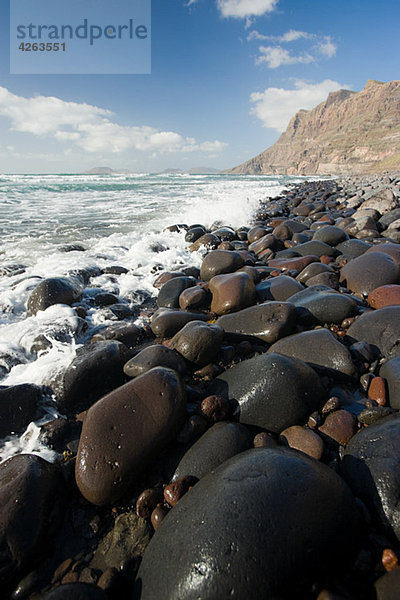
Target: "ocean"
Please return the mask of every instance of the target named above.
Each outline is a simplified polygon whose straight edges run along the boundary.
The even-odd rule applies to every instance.
[[[84,290],[84,301],[101,289],[115,294],[135,305],[158,293],[152,285],[157,273],[164,270],[178,270],[185,265],[201,266],[202,252],[190,253],[184,240],[185,232],[173,233],[163,231],[165,227],[176,223],[201,224],[209,227],[215,222],[236,227],[249,224],[260,200],[278,195],[287,184],[299,182],[305,178],[282,176],[181,175],[138,174],[84,175],[60,174],[42,175],[0,175],[0,387],[28,383],[45,385],[64,370],[74,357],[77,349],[92,333],[94,329],[108,323],[109,313],[90,306],[86,319],[87,329],[80,338],[60,336],[60,332],[77,329],[77,317],[73,308],[65,305],[52,306],[34,316],[27,316],[26,304],[29,294],[42,278],[68,275],[75,270],[91,267],[123,266],[129,271],[120,275],[101,275],[91,279],[90,286]],[[57,416],[53,398],[49,397],[45,400],[46,418],[30,424],[25,433],[0,440],[0,461],[20,452],[34,452],[51,461],[55,454],[39,442],[40,425]],[[39,336],[45,336],[50,343],[50,348],[37,352],[32,351],[32,345]],[[84,250],[64,251],[70,245],[80,245]]]

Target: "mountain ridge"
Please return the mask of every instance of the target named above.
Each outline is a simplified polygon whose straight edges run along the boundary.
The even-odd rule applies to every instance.
[[[291,119],[286,130],[274,145],[250,160],[224,172],[236,174],[277,174],[300,175],[346,175],[375,173],[400,169],[400,81],[391,81],[386,83],[370,79],[360,93],[344,89],[329,93],[326,100],[311,110],[299,110]]]

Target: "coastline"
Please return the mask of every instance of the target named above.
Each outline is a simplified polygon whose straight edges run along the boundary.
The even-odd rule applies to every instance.
[[[197,589],[202,598],[225,597],[228,583],[239,597],[258,598],[260,587],[283,596],[300,589],[305,598],[369,598],[392,578],[399,554],[397,493],[400,452],[393,441],[400,438],[397,353],[400,307],[400,177],[399,173],[328,179],[292,186],[278,197],[262,201],[252,221],[233,231],[224,222],[212,229],[171,224],[169,232],[183,232],[195,252],[205,241],[209,251],[198,266],[187,265],[180,272],[155,273],[158,309],[155,313],[151,304],[128,311],[104,288],[97,301],[115,312],[117,322],[101,329],[80,349],[61,379],[52,383],[62,417],[46,424],[40,436],[60,457],[51,467],[40,458],[17,456],[0,465],[0,480],[7,481],[3,531],[18,531],[22,538],[14,549],[3,536],[4,574],[12,598],[67,598],[69,584],[82,588],[82,598],[170,598],[177,588],[186,599]],[[84,271],[70,278],[43,280],[31,293],[27,305],[31,315],[58,303],[71,306],[81,328],[86,315],[80,304],[82,281],[95,275]],[[12,432],[29,424],[43,390],[29,384],[23,389],[3,388],[2,424]],[[296,461],[294,478],[289,475],[282,493],[279,487],[279,472],[270,471],[271,498],[255,479],[249,484],[242,471],[261,472],[260,457],[278,462],[283,471]],[[231,493],[237,494],[237,503],[244,508],[249,497],[257,519],[267,510],[276,526],[257,537],[251,513],[232,519]],[[185,531],[198,510],[206,523],[206,536],[195,543]],[[184,584],[200,557],[203,543],[213,568]],[[281,543],[288,520],[299,541],[294,557]],[[234,568],[229,569],[220,547],[229,540],[236,545]],[[274,574],[263,561],[272,547],[280,568]],[[240,488],[219,487],[224,477],[233,477],[240,471]],[[312,481],[313,499],[303,487],[302,479]],[[323,504],[322,517],[316,518],[315,497]],[[319,551],[306,560],[303,549],[310,546]],[[172,542],[175,528],[179,527],[179,549]],[[251,570],[248,564],[250,548],[257,557]],[[238,571],[249,568],[250,576],[245,582]],[[303,489],[302,504],[296,499],[295,488]],[[379,486],[382,468],[389,485]],[[29,534],[34,513],[36,535]],[[11,405],[20,407],[17,415],[8,409]],[[218,503],[209,501],[214,489]],[[152,534],[170,512],[159,532]],[[134,323],[141,311],[141,324]],[[327,525],[336,521],[336,531]]]

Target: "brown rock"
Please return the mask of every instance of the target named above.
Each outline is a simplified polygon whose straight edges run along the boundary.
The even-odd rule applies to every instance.
[[[398,559],[396,555],[392,549],[386,548],[383,550],[382,557],[382,564],[386,571],[389,572],[394,570],[398,568],[399,567],[398,563]]]
[[[318,434],[311,430],[300,426],[294,425],[282,431],[280,435],[280,441],[297,450],[301,451],[317,460],[321,459],[324,449],[324,445],[322,439]]]
[[[193,243],[189,246],[189,251],[192,252],[196,251],[203,247],[210,248],[216,248],[220,243],[220,239],[215,235],[211,233],[206,233],[199,238]]]
[[[277,238],[272,234],[268,234],[249,245],[249,251],[253,252],[259,256],[264,250],[269,249],[275,249],[277,246]]]
[[[347,444],[353,436],[355,432],[356,423],[354,418],[347,410],[338,410],[328,415],[323,425],[319,427],[319,431],[332,440],[343,446],[347,445]]]
[[[184,326],[170,341],[169,346],[171,349],[175,350],[188,361],[193,363],[199,367],[209,364],[218,352],[222,342],[224,334],[223,330],[219,325],[205,323],[201,321],[192,321]]]
[[[343,283],[352,291],[360,294],[367,295],[378,287],[388,284],[397,283],[399,278],[399,267],[389,255],[381,252],[372,252],[360,256],[350,261],[341,269],[340,280]]]
[[[132,484],[149,462],[173,437],[182,425],[185,415],[185,391],[178,373],[158,366],[105,396],[90,408],[84,423],[77,456],[75,476],[78,487],[85,498],[93,504],[103,505],[116,501],[127,492]]]
[[[225,398],[221,396],[217,395],[212,395],[203,399],[201,405],[201,413],[208,421],[213,422],[222,421],[226,420],[230,412],[230,406],[229,401]]]
[[[207,306],[209,297],[205,289],[199,286],[195,286],[187,289],[182,292],[179,297],[179,305],[182,310],[194,310],[204,308]]]
[[[377,376],[372,379],[368,389],[368,397],[376,402],[381,406],[385,406],[387,401],[386,386],[386,379]]]
[[[311,255],[302,256],[291,258],[277,258],[269,260],[268,263],[269,266],[278,268],[283,271],[294,270],[301,271],[308,265],[314,262],[320,262],[320,259],[316,256]]]
[[[256,300],[256,292],[254,282],[246,273],[241,272],[239,273],[223,274],[212,278],[209,285],[212,296],[211,311],[216,314],[220,315],[236,311],[254,304]]]
[[[164,500],[174,507],[177,503],[183,496],[192,487],[198,482],[198,478],[188,475],[187,475],[173,481],[164,488]]]
[[[165,283],[171,279],[177,277],[184,277],[186,273],[180,272],[168,272],[168,271],[160,274],[156,279],[153,284],[154,288],[160,289],[164,283]]]
[[[367,300],[369,305],[373,308],[377,309],[389,306],[400,305],[400,285],[393,284],[389,285],[385,285],[375,288],[368,296]]]
[[[214,276],[226,273],[232,273],[244,265],[245,261],[238,253],[224,250],[214,250],[205,257],[201,265],[200,274],[201,279],[207,281],[211,280]]]

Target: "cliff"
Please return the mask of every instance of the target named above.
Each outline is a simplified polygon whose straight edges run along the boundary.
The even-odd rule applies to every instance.
[[[288,127],[275,144],[254,158],[226,172],[226,173],[251,174],[327,175],[377,173],[384,171],[400,169],[400,81],[393,81],[386,83],[369,80],[363,90],[357,93],[347,90],[341,90],[330,93],[327,99],[310,111],[300,110],[290,121]]]

